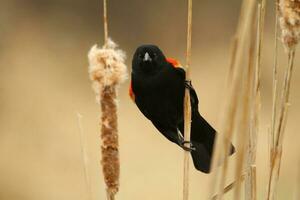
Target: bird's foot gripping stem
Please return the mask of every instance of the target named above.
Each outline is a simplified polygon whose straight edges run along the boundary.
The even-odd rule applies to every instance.
[[[190,90],[194,88],[193,87],[191,81],[192,80],[185,80],[185,82],[184,83],[186,88]]]
[[[186,151],[192,152],[190,151],[194,151],[197,149],[193,146],[192,142],[188,141],[182,141],[180,145],[180,146]],[[185,146],[185,144],[190,144],[189,147]]]

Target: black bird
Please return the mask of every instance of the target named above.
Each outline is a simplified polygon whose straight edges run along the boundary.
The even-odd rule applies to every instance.
[[[167,139],[175,143],[184,149],[191,152],[194,165],[196,169],[209,174],[211,162],[213,147],[215,139],[216,131],[200,114],[198,110],[198,98],[196,93],[191,84],[185,81],[185,71],[176,59],[166,58],[161,50],[156,45],[143,45],[138,47],[133,57],[132,63],[131,84],[129,90],[130,95],[140,110]],[[190,148],[186,148],[184,144],[189,141],[184,141],[183,135],[184,133],[184,115],[183,117],[184,91],[187,86],[190,92],[192,113],[191,134]],[[230,155],[234,153],[234,147],[231,145]]]

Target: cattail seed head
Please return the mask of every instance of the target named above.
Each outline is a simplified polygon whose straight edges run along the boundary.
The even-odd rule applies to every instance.
[[[280,0],[279,3],[279,21],[282,32],[282,34],[281,38],[286,50],[291,50],[295,48],[300,39],[300,0]]]
[[[119,191],[119,177],[120,171],[119,150],[118,136],[117,115],[117,86],[125,80],[127,76],[127,69],[124,63],[125,59],[125,55],[123,51],[116,49],[117,45],[113,41],[109,39],[107,43],[102,48],[98,48],[95,44],[88,53],[89,65],[89,73],[96,96],[98,102],[101,106],[102,113],[100,125],[101,125],[101,134],[102,144],[101,148],[102,158],[101,162],[105,181],[107,188],[108,197],[113,196]]]
[[[97,95],[97,101],[99,103],[100,93],[104,87],[109,86],[114,86],[118,85],[126,80],[127,76],[127,69],[124,63],[126,57],[124,51],[117,49],[117,45],[110,39],[108,39],[108,43],[104,46],[102,48],[98,48],[95,44],[91,49],[88,54],[89,64],[89,72],[90,78],[92,82],[94,90]]]

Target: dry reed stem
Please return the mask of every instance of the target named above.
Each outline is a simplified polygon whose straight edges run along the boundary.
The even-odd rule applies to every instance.
[[[227,185],[224,189],[223,193],[225,194],[230,191],[235,187],[236,183],[236,181],[233,181],[233,182]],[[217,193],[216,195],[212,196],[211,199],[212,200],[216,200],[218,197]],[[241,178],[243,180],[244,180],[246,175],[244,173]]]
[[[191,55],[191,51],[192,29],[192,0],[188,0],[188,12],[187,33],[187,39],[186,60],[186,78],[185,76],[186,81],[190,81],[190,73]],[[191,111],[190,96],[190,92],[188,88],[185,89],[184,106],[184,140],[186,141],[190,141],[191,121]],[[188,200],[189,198],[189,156],[190,156],[188,151],[184,151],[184,163],[183,184],[183,200]],[[186,143],[185,146],[189,148],[190,144]]]
[[[255,81],[258,80],[256,76],[255,57],[256,43],[256,24],[254,23],[253,22],[252,27],[250,34],[248,60],[248,74],[247,81],[249,86],[250,86],[249,90],[250,94],[248,94],[251,98],[249,99],[252,110],[250,112],[250,125],[249,130],[244,134],[249,134],[248,136],[249,140],[247,141],[246,156],[246,168],[245,187],[245,199],[250,198],[251,196],[251,191],[252,187],[251,182],[251,175],[250,170],[253,158],[253,144],[252,137],[251,137],[255,131],[256,127],[255,114],[255,88],[254,90]]]
[[[260,82],[261,60],[262,43],[263,37],[263,30],[264,26],[265,10],[266,0],[262,0],[258,3],[257,16],[257,23],[256,46],[256,55],[251,59],[255,59],[255,74],[253,74],[254,78],[254,85],[250,84],[253,87],[252,92],[251,111],[250,134],[248,147],[247,164],[247,171],[249,176],[246,178],[245,185],[245,199],[254,200],[256,199],[256,173],[253,173],[253,169],[255,170],[254,166],[256,159],[256,155],[257,137],[259,130],[259,116],[261,103],[260,92]],[[254,70],[250,70],[250,77],[253,71]],[[251,58],[251,53],[249,56]]]
[[[270,164],[271,162],[271,153],[275,146],[275,130],[277,111],[277,93],[278,77],[277,79],[278,64],[277,60],[278,54],[278,3],[275,8],[276,9],[275,26],[275,31],[274,46],[275,50],[274,57],[273,71],[273,75],[272,100],[272,116],[271,120],[270,141]]]
[[[89,167],[89,162],[88,157],[86,140],[85,140],[81,119],[82,121],[82,115],[79,113],[77,113],[78,124],[80,137],[80,143],[82,159],[84,174],[85,183],[86,189],[86,199],[90,200],[92,199],[92,195],[90,178],[88,169]]]
[[[240,91],[242,79],[243,76],[240,74],[244,74],[244,67],[242,67],[242,63],[244,51],[250,28],[250,24],[252,24],[253,15],[255,6],[255,1],[244,1],[241,12],[244,13],[243,21],[240,23],[241,27],[238,31],[239,35],[238,38],[240,38],[237,48],[234,64],[233,71],[232,85],[230,88],[230,97],[227,101],[225,108],[225,118],[223,126],[223,130],[226,140],[224,140],[223,145],[224,146],[220,145],[221,149],[224,149],[223,153],[226,155],[229,151],[230,143],[234,130],[235,121],[238,102],[239,95],[238,92]],[[227,171],[228,161],[227,157],[226,157],[223,164],[221,174],[221,180],[219,186],[218,195],[218,199],[222,199],[226,177]],[[240,181],[238,176],[236,181]],[[221,151],[215,150],[221,154]]]
[[[285,74],[284,83],[282,91],[281,100],[281,105],[279,122],[276,132],[277,130],[277,138],[276,145],[282,145],[283,135],[283,130],[285,126],[283,118],[284,119],[286,115],[286,108],[285,110],[286,104],[290,103],[289,102],[289,98],[291,82],[293,67],[294,58],[295,54],[295,50],[291,50],[289,51],[288,60],[288,67],[286,70]]]
[[[231,49],[230,53],[231,59],[230,57],[229,72],[227,78],[227,86],[229,85],[232,80],[232,77],[234,69],[234,61],[236,60],[235,56],[236,56],[237,47],[239,42],[239,40],[238,36],[235,35],[232,40],[231,45]]]
[[[106,1],[108,0],[103,0],[103,21],[104,25],[103,23],[104,27],[104,44],[105,46],[108,42],[108,24],[107,9],[107,3]]]
[[[275,143],[274,147],[271,151],[271,165],[269,178],[268,187],[267,199],[269,200],[273,200],[275,197],[276,187],[278,183],[279,178],[280,168],[282,153],[282,147],[284,131],[286,126],[287,116],[289,104],[289,98],[292,74],[294,62],[295,51],[293,49],[289,51],[288,62],[288,66],[285,72],[285,74],[283,86],[281,93],[281,106],[278,114],[279,114],[278,124],[276,128],[275,137]]]
[[[270,172],[268,186],[267,196],[267,200],[271,200],[274,199],[275,191],[275,186],[276,186],[275,182],[277,181],[276,179],[277,177],[275,173],[276,169],[276,166],[279,166],[278,161],[279,163],[279,154],[281,154],[281,149],[273,148],[271,154],[271,161]]]
[[[276,11],[275,22],[275,32],[274,45],[275,51],[274,55],[273,76],[273,106],[272,111],[273,109],[272,116],[272,124],[271,129],[273,137],[273,146],[274,148],[275,140],[275,134],[274,136],[276,122],[277,108],[277,93],[278,87],[277,89],[278,79],[278,71],[278,60],[277,62],[278,56],[278,43],[279,33],[278,29],[279,21],[279,0],[276,0],[276,4],[275,7]]]
[[[112,191],[106,190],[107,194],[107,200],[115,200],[115,193],[110,192]]]
[[[251,170],[251,166],[255,163],[256,153],[256,144],[258,128],[258,117],[260,101],[260,88],[259,86],[260,80],[259,76],[260,72],[260,63],[261,37],[262,23],[261,25],[262,15],[262,5],[261,3],[258,4],[257,27],[255,27],[255,23],[252,24],[252,28],[250,38],[250,43],[248,61],[248,79],[247,77],[249,94],[252,97],[249,99],[250,107],[251,105],[249,128],[248,134],[248,138],[246,152],[246,167],[245,190],[245,199],[256,199],[256,194],[254,197],[252,191],[255,191],[254,187],[253,182],[256,178],[252,176]]]
[[[243,26],[242,26],[245,19],[245,15],[243,11],[246,9],[247,3],[246,1],[242,1],[240,16],[239,15],[236,31],[232,39],[231,48],[231,52],[230,57],[229,70],[227,86],[229,87],[231,83],[233,77],[234,69],[235,71],[234,67],[236,66],[235,61],[236,63],[236,59],[237,49],[240,41],[240,37],[241,31]]]
[[[231,84],[231,83],[233,79],[233,75],[235,70],[237,58],[236,59],[237,53],[237,49],[239,48],[240,44],[241,36],[241,32],[245,19],[244,11],[245,11],[247,5],[247,1],[243,1],[241,7],[240,17],[239,17],[237,26],[236,31],[232,39],[231,45],[230,50],[231,48],[231,51],[229,63],[229,70],[227,78],[227,84],[224,91],[226,90],[230,90],[232,85]],[[222,151],[224,147],[223,146],[223,139],[221,135],[217,133],[216,138],[216,142],[214,143],[211,170],[213,174],[210,185],[210,190],[208,198],[212,196],[215,192],[215,186],[218,185],[219,170],[212,171],[217,168],[217,166],[220,160],[223,161],[226,157],[224,152]],[[227,113],[223,112],[225,116],[221,116],[222,120],[227,118]],[[224,108],[226,108],[229,100],[224,102]],[[221,188],[225,183],[224,181],[224,184],[220,183],[219,191],[223,188]],[[235,110],[233,110],[232,115],[233,118],[235,115]],[[216,195],[217,199],[218,195]],[[227,92],[226,95],[227,97]]]
[[[251,190],[252,188],[251,193],[251,197],[252,199],[256,199],[257,191],[257,186],[256,171],[256,167],[257,166],[253,165],[251,167],[251,174],[252,180],[251,178],[252,183],[251,183],[252,185]]]
[[[296,179],[296,185],[295,183],[296,187],[294,193],[294,200],[299,200],[300,198],[300,159],[298,162],[298,167]]]
[[[273,169],[275,166],[275,151],[276,135],[275,131],[277,112],[277,96],[278,88],[277,90],[278,80],[277,76],[278,64],[277,60],[278,54],[278,24],[279,16],[278,18],[279,12],[279,0],[276,0],[275,11],[276,14],[275,19],[275,36],[274,41],[275,51],[274,55],[273,74],[273,84],[272,111],[271,125],[270,136],[269,154],[270,156],[270,168],[267,192],[267,199],[273,199],[272,195],[273,193],[273,184],[271,184],[274,175]]]
[[[242,83],[244,87],[243,88],[243,97],[241,100],[242,107],[241,112],[241,116],[238,122],[237,131],[237,148],[240,150],[237,153],[236,168],[235,175],[237,183],[235,189],[234,199],[240,199],[240,192],[242,180],[241,177],[243,170],[244,161],[246,153],[247,147],[249,148],[250,147],[246,145],[250,138],[250,108],[252,107],[251,102],[251,90],[253,87],[253,71],[254,66],[249,64],[248,67],[248,71],[244,72],[243,76],[247,76],[243,78],[245,78],[246,82]],[[253,59],[250,54],[249,59]],[[247,180],[248,176],[246,176]],[[251,187],[251,182],[250,185]],[[253,17],[254,18],[254,14]]]
[[[188,200],[189,198],[189,153],[190,152],[186,151],[184,153],[184,164],[183,183],[183,198],[184,200]],[[186,134],[188,130],[190,133],[190,125],[187,124],[187,122],[191,120],[191,113],[189,91],[185,91],[184,106],[185,121],[184,126],[184,135],[185,141],[190,141],[190,137],[188,136],[191,134]],[[188,147],[190,146],[189,144]],[[185,146],[187,146],[186,144]]]

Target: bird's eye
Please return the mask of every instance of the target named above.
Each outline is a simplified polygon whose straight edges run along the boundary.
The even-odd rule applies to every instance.
[[[153,57],[156,58],[157,58],[157,54],[155,53],[153,53]]]
[[[142,56],[144,55],[140,54],[137,56],[141,59],[144,57]]]

